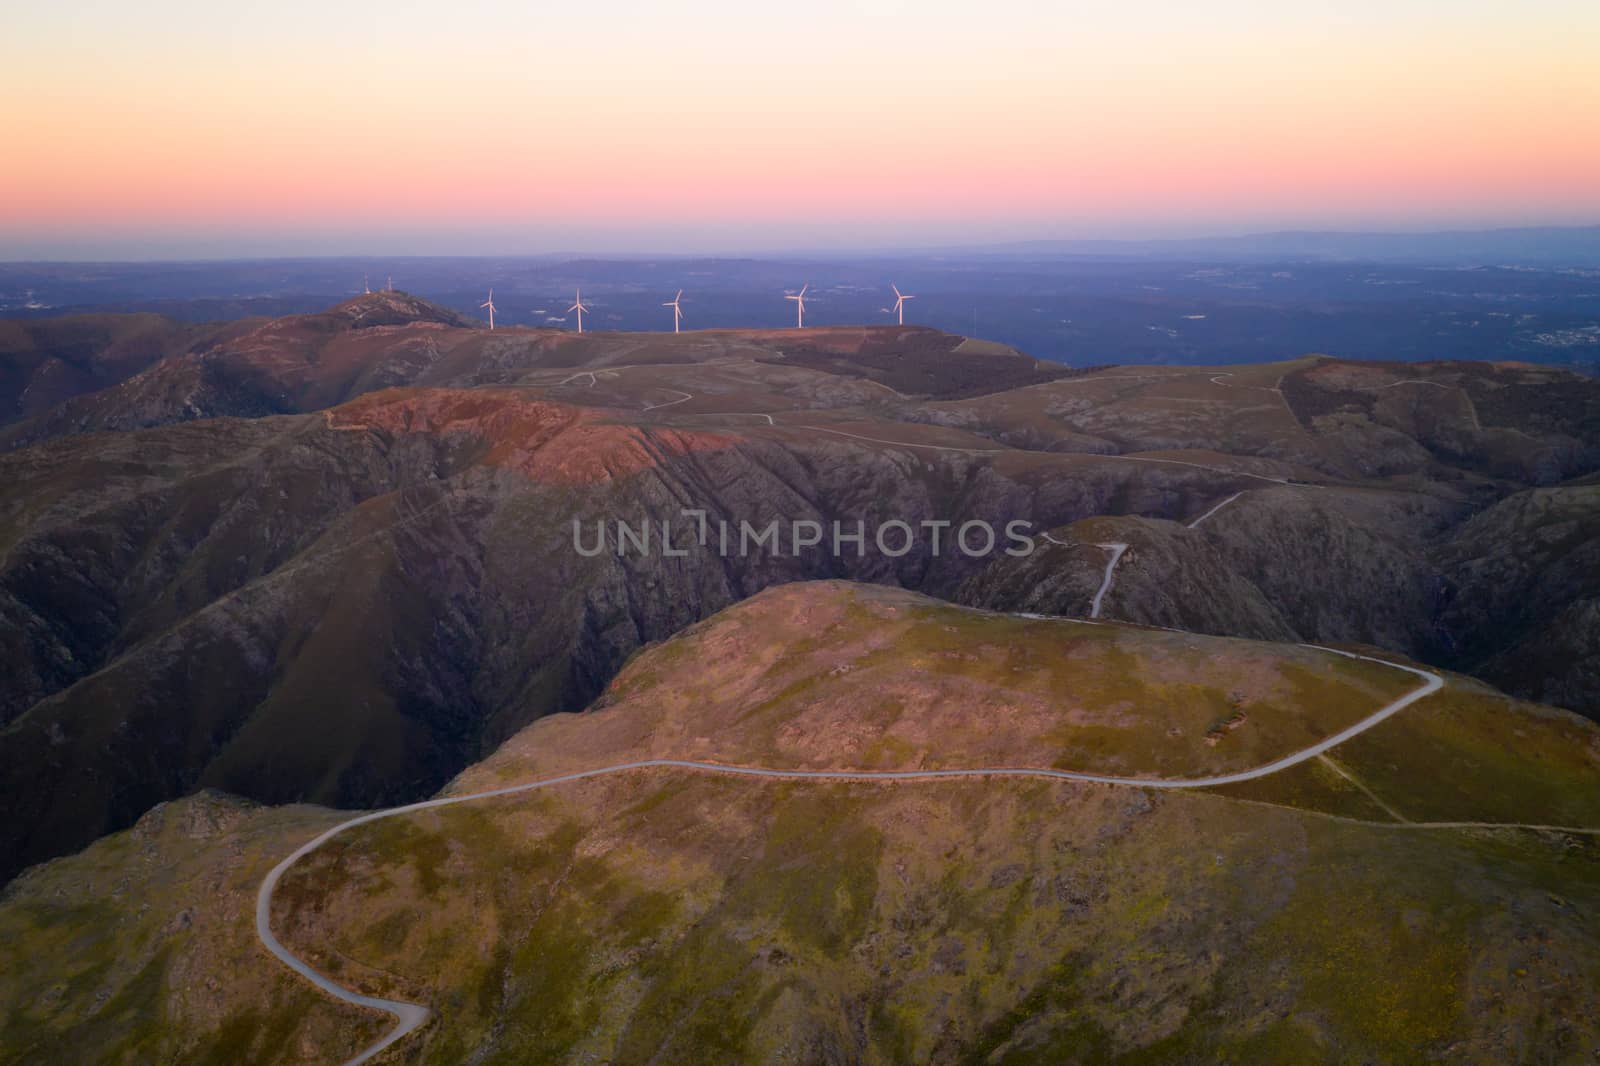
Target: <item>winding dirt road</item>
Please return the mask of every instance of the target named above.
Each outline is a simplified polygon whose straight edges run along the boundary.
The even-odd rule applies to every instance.
[[[669,407],[695,399],[694,395],[681,390],[669,389],[665,391],[676,392],[679,398],[662,403],[646,405],[642,409],[642,411],[650,411]]]
[[[1316,758],[1444,687],[1444,679],[1433,671],[1308,643],[1306,648],[1377,663],[1415,675],[1422,683],[1360,721],[1314,745],[1253,769],[1200,778],[1141,778],[1032,767],[994,767],[893,771],[784,769],[665,758],[639,760],[570,773],[473,794],[444,797],[367,813],[341,822],[297,848],[269,872],[258,890],[255,916],[256,934],[268,952],[321,990],[346,1003],[391,1014],[398,1024],[383,1037],[346,1062],[345,1066],[366,1063],[426,1023],[432,1014],[422,1005],[363,995],[335,982],[289,951],[271,930],[272,897],[283,875],[302,859],[349,829],[379,820],[447,806],[525,793],[591,778],[648,769],[666,769],[767,779],[848,782],[909,782],[967,778],[1041,778],[1102,785],[1173,790],[1208,788],[1259,779]],[[786,423],[781,428],[803,429],[890,446],[979,455],[1003,453],[1014,449],[962,447],[880,439],[822,426]],[[1117,565],[1129,545],[1118,541],[1095,545],[1110,553],[1101,584],[1093,599],[1089,619],[1050,618],[1066,624],[1104,625],[1098,620]],[[1288,479],[1215,467],[1195,462],[1151,457],[1111,455],[1093,458],[1186,466],[1226,475],[1285,485]],[[1496,828],[1495,823],[1420,823],[1399,821],[1404,828]],[[1240,491],[1221,501],[1188,525],[1195,528],[1242,495]],[[644,407],[647,412],[689,401],[694,395],[670,389],[681,398]],[[596,384],[594,371],[581,371],[559,382],[563,385],[587,376],[590,388]],[[780,426],[770,413],[716,413],[764,418],[769,426]],[[1045,533],[1051,543],[1065,543]]]
[[[1242,490],[1233,494],[1215,505],[1195,519],[1187,524],[1187,528],[1194,529],[1244,494]]]
[[[1116,566],[1129,546],[1126,542],[1105,542],[1094,545],[1108,552],[1109,556],[1102,581],[1093,598],[1089,618],[1100,619],[1104,598],[1112,586]]]
[[[1360,721],[1314,745],[1255,768],[1227,774],[1195,778],[1141,778],[1032,767],[1002,767],[898,771],[807,770],[734,765],[704,761],[663,758],[639,760],[570,773],[468,795],[444,797],[367,813],[342,822],[299,847],[270,871],[258,890],[255,914],[256,934],[268,952],[320,989],[343,1002],[388,1013],[396,1018],[396,1028],[344,1064],[352,1066],[368,1061],[424,1024],[432,1015],[423,1005],[367,996],[340,985],[292,953],[278,940],[271,928],[271,899],[283,875],[300,860],[346,830],[379,820],[442,807],[524,793],[586,779],[639,770],[662,768],[766,779],[850,782],[936,781],[957,778],[1041,778],[1107,785],[1175,790],[1213,787],[1258,779],[1314,759],[1442,688],[1445,680],[1432,671],[1319,645],[1303,644],[1308,648],[1383,665],[1418,676],[1422,683]],[[1061,618],[1063,624],[1085,624],[1081,620]],[[1460,823],[1461,828],[1478,823]]]

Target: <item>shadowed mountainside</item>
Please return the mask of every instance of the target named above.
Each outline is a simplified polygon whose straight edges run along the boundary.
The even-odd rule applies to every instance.
[[[1145,511],[1194,507],[1238,485],[1229,473],[1049,455],[1010,471],[961,453],[937,453],[928,465],[846,436],[791,436],[770,427],[701,429],[632,424],[505,390],[401,390],[370,395],[323,415],[192,423],[11,453],[0,464],[12,472],[0,583],[0,618],[9,667],[0,775],[18,817],[1,827],[12,862],[27,863],[126,824],[151,804],[208,784],[274,803],[303,798],[362,806],[422,795],[534,716],[586,703],[632,651],[769,584],[830,575],[950,591],[984,562],[921,543],[913,554],[790,552],[787,539],[730,553],[579,555],[572,540],[575,519],[592,543],[594,522],[677,523],[680,546],[694,533],[680,511],[690,503],[733,525],[809,520],[826,529],[837,515],[918,523],[957,513],[1001,527],[1021,514],[1041,514],[1051,526],[1120,502]],[[1072,472],[1072,493],[1051,492],[1050,471]]]
[[[210,326],[184,324],[153,314],[80,314],[35,320],[0,319],[0,426],[44,413],[78,395],[111,387],[168,357],[217,344],[249,327],[245,322]]]

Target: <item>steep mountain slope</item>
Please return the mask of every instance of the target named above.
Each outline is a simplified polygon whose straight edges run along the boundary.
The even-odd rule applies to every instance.
[[[0,459],[8,485],[0,609],[9,668],[0,775],[16,816],[0,826],[9,872],[129,823],[151,804],[211,784],[263,800],[371,804],[422,795],[534,716],[586,703],[632,650],[765,586],[802,577],[844,576],[946,591],[982,562],[924,538],[899,557],[870,542],[859,550],[793,552],[788,524],[986,521],[996,530],[1025,515],[1051,526],[1115,506],[1187,509],[1241,484],[1226,471],[1070,456],[994,457],[935,451],[927,461],[844,432],[796,432],[783,427],[676,428],[538,400],[520,390],[401,390],[370,395],[321,415],[196,423],[14,452]],[[681,512],[693,505],[716,521],[785,526],[782,542],[676,556],[617,552],[614,524],[679,523],[679,544],[693,532]],[[611,525],[611,551],[589,558],[575,550],[573,523]]]
[[[439,357],[438,339],[458,340],[470,334],[465,321],[453,312],[405,294],[385,292],[355,298],[324,312],[253,323],[208,345],[170,355],[107,389],[79,396],[0,433],[0,447],[17,447],[71,433],[129,429],[202,418],[290,413],[325,406],[364,390],[407,381]]]
[[[244,328],[236,323],[219,326],[186,325],[154,314],[82,314],[35,320],[0,319],[0,426],[42,413],[78,395],[113,386],[165,358],[213,343]]]
[[[1439,550],[1439,561],[1448,578],[1450,594],[1442,614],[1442,625],[1454,639],[1447,660],[1521,696],[1595,712],[1600,710],[1600,542],[1600,479],[1591,477],[1582,481],[1523,491],[1468,520]]]
[[[1127,543],[1103,600],[1104,616],[1201,632],[1289,640],[1351,640],[1374,644],[1482,677],[1519,697],[1552,703],[1600,718],[1600,677],[1595,666],[1600,633],[1600,496],[1590,480],[1517,493],[1464,521],[1467,505],[1422,494],[1388,490],[1286,487],[1249,490],[1227,501],[1198,527],[1158,519],[1094,518],[1053,532],[1063,543],[1024,559],[1000,559],[953,594],[960,602],[1000,609],[1071,615],[1087,615],[1108,559],[1103,543]]]
[[[1027,558],[1000,560],[957,592],[957,599],[974,605],[1053,614],[1087,615],[1108,561],[1104,543],[1127,543],[1101,605],[1106,617],[1202,632],[1283,640],[1341,640],[1366,643],[1429,659],[1440,648],[1433,618],[1445,591],[1444,577],[1427,556],[1434,539],[1466,510],[1464,503],[1411,492],[1368,488],[1268,486],[1217,499],[1215,511],[1198,526],[1156,518],[1095,517],[1053,532],[1058,544]],[[1209,507],[1196,511],[1189,521],[1196,521]]]
[[[1015,352],[913,327],[611,335],[479,328],[401,293],[360,297],[323,314],[241,325],[215,346],[166,359],[114,389],[79,398],[13,431],[66,435],[0,454],[0,779],[14,816],[0,821],[0,876],[129,824],[152,804],[210,784],[262,800],[370,804],[423,796],[531,719],[592,699],[632,651],[749,594],[783,581],[828,576],[894,584],[1001,609],[1086,615],[1098,596],[1106,617],[1276,640],[1361,641],[1500,680],[1520,692],[1600,714],[1587,584],[1592,494],[1569,489],[1596,465],[1600,385],[1546,369],[1481,364],[1390,366],[1317,359],[1232,370],[1111,368],[1062,376]],[[902,556],[872,542],[840,552],[789,550],[790,522],[875,526],[887,522],[1031,522],[1060,541],[1024,558],[934,553],[925,534]],[[674,523],[687,536],[686,510],[786,531],[783,548],[584,557],[572,531]],[[1565,475],[1567,541],[1501,574],[1497,539],[1523,544],[1537,510],[1511,505],[1535,483]],[[1105,583],[1106,543],[1131,544]],[[241,419],[199,416],[310,409],[319,412]],[[1525,613],[1507,627],[1502,586]],[[77,430],[168,423],[125,433]]]
[[[690,1062],[763,1061],[1146,1063],[1176,1061],[1525,1063],[1584,1059],[1600,1048],[1600,1029],[1586,1006],[1600,989],[1600,940],[1584,917],[1600,900],[1600,729],[1572,715],[1507,700],[1467,679],[1448,685],[1318,760],[1214,794],[1002,778],[845,784],[643,769],[396,817],[352,829],[292,867],[272,899],[271,925],[290,948],[347,987],[429,1005],[434,1019],[390,1054],[406,1061]],[[541,719],[450,785],[454,796],[660,754],[755,766],[857,769],[1048,766],[1183,776],[1284,754],[1415,685],[1415,675],[1313,649],[962,610],[893,589],[811,582],[766,591],[637,656],[590,711]],[[0,935],[24,948],[0,978],[0,1055],[106,1060],[325,1062],[356,1053],[384,1029],[305,987],[253,943],[254,889],[275,861],[335,817],[307,807],[263,811],[206,793],[155,809],[130,830],[25,874],[0,898]],[[1546,831],[1436,825],[1445,821],[1566,825]]]

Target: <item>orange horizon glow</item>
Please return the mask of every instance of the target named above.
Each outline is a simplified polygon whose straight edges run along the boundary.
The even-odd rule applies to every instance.
[[[446,27],[376,6],[334,16],[309,4],[284,3],[269,23],[234,22],[178,0],[126,12],[110,7],[75,18],[29,13],[1,47],[0,246],[101,231],[130,240],[162,230],[362,234],[388,230],[582,234],[585,227],[691,232],[698,224],[755,239],[824,224],[866,234],[935,240],[992,227],[1020,236],[1100,235],[1121,229],[1600,221],[1600,5],[1531,4],[1514,11],[1421,2],[1406,16],[1359,2],[1347,23],[1264,16],[1259,4],[1220,4],[1201,20],[1174,6],[1168,32],[1149,31],[1160,19],[1063,18],[1058,7],[1000,3],[1004,33],[977,28],[938,5],[830,5],[786,46],[783,20],[730,6],[677,23],[640,4],[616,3],[603,40],[592,25],[470,2]],[[507,30],[483,35],[473,13]]]

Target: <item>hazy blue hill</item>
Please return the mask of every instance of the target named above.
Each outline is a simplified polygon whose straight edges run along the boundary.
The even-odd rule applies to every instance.
[[[1564,227],[1534,227],[1424,232],[1283,231],[1228,237],[1163,240],[1038,240],[968,248],[963,251],[1030,256],[1044,254],[1158,258],[1213,257],[1217,258],[1338,260],[1389,263],[1418,263],[1468,266],[1514,264],[1577,267],[1600,267],[1600,225]]]

